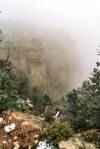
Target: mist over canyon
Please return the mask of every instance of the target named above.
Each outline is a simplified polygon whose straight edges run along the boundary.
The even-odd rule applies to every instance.
[[[1,25],[0,23],[2,34],[1,32],[1,37],[2,41],[0,44],[0,53],[1,57],[5,57],[7,53],[7,49],[12,49],[12,54],[10,58],[10,59],[16,68],[20,73],[20,76],[23,80],[23,78],[27,78],[28,80],[27,86],[28,90],[27,89],[28,94],[31,94],[33,86],[34,87],[38,87],[42,92],[47,94],[51,97],[55,99],[58,99],[65,93],[69,90],[76,87],[80,86],[83,80],[87,78],[89,74],[87,70],[83,67],[85,63],[84,62],[82,52],[80,56],[80,52],[74,39],[70,34],[63,29],[59,28],[53,29],[49,29],[38,26],[32,25],[22,24],[11,21],[3,21],[2,19]]]
[[[100,42],[100,17],[99,13],[100,9],[100,2],[98,1],[85,0],[81,2],[82,1],[76,0],[77,1],[71,0],[70,1],[64,0],[42,0],[32,1],[34,0],[27,1],[29,0],[4,0],[0,2],[0,11],[1,9],[0,18],[0,28],[2,32],[0,37],[2,41],[0,44],[0,53],[1,57],[5,56],[6,52],[9,48],[13,49],[13,53],[10,59],[19,71],[22,78],[26,79],[26,85],[28,89],[29,94],[31,94],[33,86],[38,86],[42,90],[49,95],[54,98],[60,98],[64,93],[73,88],[80,86],[83,81],[88,79],[90,74],[94,68],[96,60],[97,60],[96,51]]]

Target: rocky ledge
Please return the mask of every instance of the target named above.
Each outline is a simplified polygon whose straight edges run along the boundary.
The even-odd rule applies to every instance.
[[[41,133],[45,128],[46,127],[46,123],[38,117],[35,116],[30,114],[19,112],[6,111],[1,114],[0,121],[0,149],[3,147],[3,149],[32,149],[33,145],[38,144],[39,142],[39,137]],[[88,136],[83,133],[75,135],[73,137],[66,141],[61,141],[59,144],[59,148],[62,149],[97,149],[95,145],[86,141],[84,141],[84,135],[86,136]],[[47,147],[45,142],[43,142],[42,145],[38,146],[38,149],[53,149],[53,147],[51,146]],[[89,135],[89,132],[88,133]]]
[[[32,145],[37,143],[38,141],[39,134],[41,133],[43,126],[43,124],[41,120],[40,120],[36,117],[35,116],[24,113],[18,112],[13,112],[7,111],[9,112],[5,112],[1,115],[0,122],[0,146],[2,146],[7,149],[11,149],[11,148],[15,149],[22,148],[26,148],[30,149],[32,146]]]

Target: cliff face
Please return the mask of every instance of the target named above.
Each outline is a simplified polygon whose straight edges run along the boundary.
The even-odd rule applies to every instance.
[[[66,91],[78,85],[80,81],[80,66],[77,51],[76,51],[74,42],[69,38],[71,37],[66,36],[65,32],[62,32],[58,30],[57,32],[53,31],[46,33],[46,31],[42,30],[42,29],[38,31],[34,29],[34,31],[33,32],[31,27],[30,31],[28,28],[24,27],[20,29],[20,25],[16,27],[16,24],[10,25],[6,23],[4,23],[1,28],[2,32],[2,42],[0,42],[0,55],[2,58],[7,56],[7,50],[11,49],[11,53],[10,60],[11,60],[18,71],[20,75],[21,79],[21,84],[23,80],[26,80],[27,90],[27,91],[30,95],[32,91],[32,88],[37,87],[44,93],[46,93],[50,96],[55,99],[59,99]]]
[[[31,94],[33,88],[37,87],[39,89],[44,93],[46,93],[46,76],[44,60],[44,50],[41,45],[41,43],[39,43],[37,39],[20,39],[20,41],[17,37],[14,41],[12,39],[8,41],[2,41],[2,43],[0,45],[0,56],[6,58],[9,50],[10,50],[10,55],[9,59],[15,67],[17,69],[18,75],[20,78],[20,82],[18,83],[22,83],[23,81],[27,81],[27,89],[28,94]]]
[[[17,54],[17,58],[19,58],[15,60],[15,65],[17,65],[17,69],[19,69],[21,71],[27,76],[30,88],[35,87],[37,87],[43,91],[45,91],[46,87],[45,74],[45,67],[43,58],[44,54],[44,49],[42,49],[40,45],[37,41],[37,40],[34,39],[33,41],[28,41],[28,44],[26,40],[25,42],[27,43],[25,45],[24,43],[20,46],[24,45],[25,46],[18,48],[20,49],[18,53]],[[16,51],[15,53],[15,58],[16,56]],[[12,59],[14,60],[13,57]]]

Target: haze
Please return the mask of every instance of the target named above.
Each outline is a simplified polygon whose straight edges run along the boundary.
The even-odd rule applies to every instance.
[[[13,26],[16,28],[19,27],[23,28],[23,25],[28,27],[26,28],[31,28],[30,30],[34,31],[34,28],[37,28],[38,32],[38,34],[43,42],[43,46],[48,49],[52,50],[51,54],[54,50],[54,48],[50,48],[50,43],[51,41],[52,45],[54,44],[55,40],[60,47],[61,45],[61,48],[60,53],[62,52],[64,57],[64,63],[65,59],[68,59],[68,56],[64,56],[64,55],[68,55],[68,48],[70,48],[71,53],[75,53],[73,58],[72,56],[70,61],[76,62],[77,67],[75,66],[76,71],[75,74],[77,79],[73,82],[73,87],[75,83],[76,84],[78,85],[85,79],[87,79],[95,64],[97,58],[96,55],[96,48],[97,50],[100,43],[100,1],[98,0],[44,0],[0,0],[0,10],[2,10],[2,13],[0,15],[0,19],[1,25],[3,21],[15,22]],[[60,54],[57,54],[57,49],[55,54],[60,55]],[[68,42],[70,43],[68,46]],[[74,61],[71,59],[75,59]],[[50,50],[49,53],[50,55]],[[59,56],[57,57],[60,58]],[[73,66],[74,68],[74,63]]]

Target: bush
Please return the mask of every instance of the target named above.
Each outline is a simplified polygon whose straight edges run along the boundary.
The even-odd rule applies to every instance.
[[[31,99],[33,104],[38,111],[43,112],[44,112],[46,106],[52,106],[53,105],[52,101],[49,97],[48,95],[44,95],[37,89],[39,88],[33,88],[33,91]]]
[[[16,92],[12,93],[12,96],[10,93],[10,95],[3,91],[2,93],[0,90],[0,112],[10,109],[13,109],[24,112],[30,112],[28,108],[24,103],[23,100]]]
[[[100,70],[98,68],[94,68],[93,73],[92,72],[91,76],[88,81],[83,82],[83,84],[81,88],[75,89],[71,91],[66,95],[65,95],[63,99],[64,99],[64,104],[65,112],[68,117],[70,120],[72,124],[75,129],[79,128],[83,129],[96,128],[100,128],[100,95]]]
[[[7,60],[0,60],[0,112],[1,112],[8,109],[13,109],[11,108],[21,111],[29,111],[27,107],[23,102],[23,100],[22,98],[27,96],[28,82],[27,78],[25,75],[23,79],[19,77],[16,75],[17,73],[10,62]],[[45,108],[45,106],[50,105],[52,105],[52,102],[50,98],[46,95],[43,96],[38,90],[37,88],[34,88],[31,96],[32,102],[36,109],[37,110],[41,112],[43,112]]]
[[[12,66],[11,62],[10,62],[7,60],[0,60],[0,112],[5,111],[3,110],[14,109],[21,111],[28,111],[28,109],[24,104],[22,98],[18,95],[17,88],[17,79],[15,71]]]
[[[45,119],[45,121],[50,123],[54,121],[53,114],[54,113],[50,112],[48,113],[47,113],[44,115]]]
[[[41,135],[40,139],[42,140],[46,140],[47,142],[48,143],[54,146],[58,146],[58,145],[60,141],[69,139],[69,137],[71,137],[73,133],[72,129],[70,127],[67,122],[55,122],[49,126]]]

